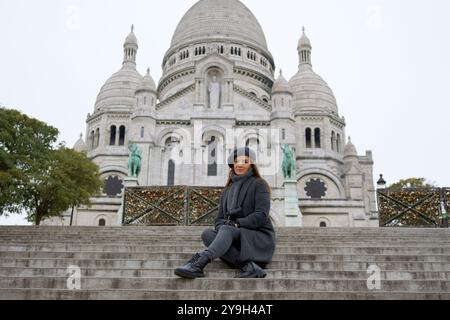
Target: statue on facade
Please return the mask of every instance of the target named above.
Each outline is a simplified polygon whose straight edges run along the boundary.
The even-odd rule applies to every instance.
[[[135,144],[130,144],[129,147],[129,151],[131,152],[128,165],[129,172],[129,176],[135,178],[139,176],[141,169],[141,158],[142,152],[139,147]]]
[[[213,109],[218,109],[220,106],[220,102],[221,88],[220,84],[217,80],[217,76],[214,76],[211,83],[210,84],[208,90],[209,94],[210,108]]]
[[[287,180],[295,180],[296,178],[296,162],[294,152],[292,148],[288,145],[287,144],[283,146],[282,147],[284,158],[282,164],[284,179]]]

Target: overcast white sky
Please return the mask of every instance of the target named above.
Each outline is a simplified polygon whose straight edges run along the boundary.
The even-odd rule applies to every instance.
[[[347,131],[361,156],[368,150],[373,150],[375,162],[374,176],[383,173],[388,183],[411,177],[424,177],[440,186],[450,187],[450,172],[448,168],[450,127],[450,18],[450,0],[276,0],[242,0],[260,21],[278,69],[282,68],[285,76],[290,78],[297,72],[298,58],[296,49],[303,25],[313,45],[313,67],[329,84],[336,95],[340,114],[347,119]],[[156,82],[160,79],[162,58],[169,45],[178,22],[196,0],[145,1],[141,0],[0,0],[0,105],[17,109],[57,127],[61,133],[61,139],[71,147],[85,129],[86,114],[93,112],[96,97],[103,83],[121,67],[123,42],[133,23],[139,42],[138,69],[143,75],[148,66]],[[21,218],[0,219],[0,224],[20,224]]]

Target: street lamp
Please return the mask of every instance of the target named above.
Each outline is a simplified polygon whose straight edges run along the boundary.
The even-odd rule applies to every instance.
[[[380,178],[377,183],[378,187],[378,189],[386,189],[386,184],[387,184],[383,177],[383,176],[381,173]]]

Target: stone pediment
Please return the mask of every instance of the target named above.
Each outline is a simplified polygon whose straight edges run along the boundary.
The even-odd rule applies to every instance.
[[[251,101],[255,105],[266,111],[271,112],[272,112],[272,108],[270,104],[264,101],[253,95],[248,91],[241,87],[236,85],[234,85],[234,92],[237,93],[243,97],[244,97]]]
[[[192,84],[178,92],[172,95],[163,101],[162,101],[156,106],[156,110],[159,111],[163,110],[166,107],[172,106],[178,101],[189,94],[190,93],[195,91],[195,84]]]
[[[196,62],[196,71],[195,78],[205,78],[207,73],[208,69],[213,68],[218,68],[222,70],[224,78],[233,78],[233,71],[235,64],[233,61],[215,52],[214,54],[207,56],[200,60]]]

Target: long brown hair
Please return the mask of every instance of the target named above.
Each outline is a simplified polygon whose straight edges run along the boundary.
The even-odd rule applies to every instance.
[[[272,189],[269,183],[264,179],[260,173],[258,166],[255,164],[251,164],[251,168],[252,168],[254,172],[253,176],[254,176],[258,179],[259,179],[263,180],[266,184],[271,195],[272,195]],[[228,187],[232,185],[233,184],[232,177],[234,173],[234,168],[231,168],[229,172],[228,179],[226,184],[225,187]]]

